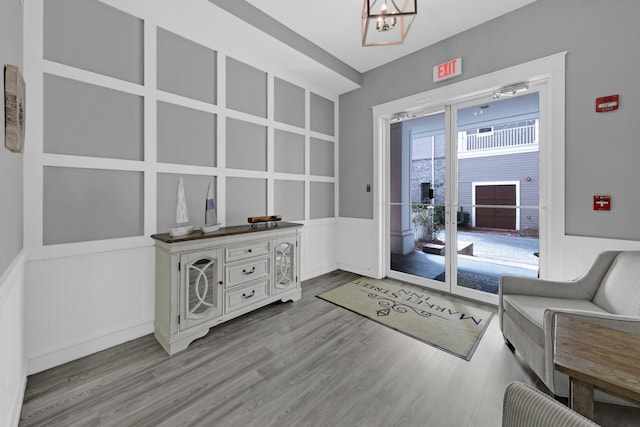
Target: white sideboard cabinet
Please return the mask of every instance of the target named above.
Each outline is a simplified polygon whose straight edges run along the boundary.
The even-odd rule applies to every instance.
[[[168,233],[151,235],[156,240],[155,317],[154,323],[155,337],[169,355],[186,349],[192,341],[207,334],[211,327],[276,301],[295,301],[301,298],[299,271],[300,238],[301,224],[281,222],[261,224],[255,229],[248,225],[222,228],[215,232],[204,234],[198,231],[179,237],[171,237]]]

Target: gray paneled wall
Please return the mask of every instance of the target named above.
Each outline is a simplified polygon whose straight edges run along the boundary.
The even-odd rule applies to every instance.
[[[274,117],[276,121],[301,128],[305,128],[305,93],[304,89],[279,78],[274,78]]]
[[[285,221],[335,217],[335,158],[335,102],[231,56],[220,57],[216,50],[162,28],[155,28],[155,57],[147,65],[156,76],[155,87],[145,87],[153,82],[144,82],[144,21],[93,0],[45,1],[45,59],[74,67],[75,72],[55,68],[43,77],[44,132],[43,151],[49,155],[44,162],[43,209],[43,245],[59,244],[145,235],[148,230],[145,221],[155,222],[155,232],[165,232],[175,226],[175,209],[178,180],[183,177],[191,224],[197,226],[204,224],[204,208],[208,184],[213,181],[218,212],[225,225],[246,224],[248,216],[280,214]],[[150,188],[156,191],[156,200],[144,202]],[[218,105],[219,90],[224,92],[225,105]],[[110,159],[107,169],[94,158]],[[271,81],[274,86],[271,100],[268,89]],[[145,206],[156,210],[145,212]]]
[[[247,218],[253,216],[259,216],[266,215],[267,211],[267,200],[266,196],[267,188],[267,180],[263,179],[234,177],[226,179],[227,206],[226,204],[226,221],[228,225],[239,224],[247,224]]]
[[[157,161],[165,163],[169,163],[216,167],[216,123],[217,115],[165,102],[157,102]]]
[[[267,129],[265,126],[231,118],[227,118],[226,127],[226,166],[229,168],[262,171],[267,171]]]
[[[312,175],[326,176],[333,177],[334,175],[334,143],[330,141],[327,141],[315,138],[311,138],[310,150],[311,152],[311,158],[310,171]]]
[[[274,192],[275,206],[275,212],[277,212],[289,221],[305,220],[304,201],[305,201],[304,194],[304,181],[280,180],[275,180]]]
[[[226,63],[226,98],[227,108],[265,118],[267,117],[267,73],[249,65],[227,56]]]
[[[157,89],[213,104],[217,103],[217,88],[216,84],[217,68],[217,53],[213,50],[158,27],[157,32],[157,51],[156,55],[157,67]]]
[[[23,248],[23,155],[14,153],[0,146],[0,179],[3,183],[0,187],[0,198],[2,205],[0,212],[0,222],[3,226],[3,235],[0,241],[0,276],[2,276]],[[2,6],[2,13],[0,13],[0,64],[12,64],[17,66],[22,70],[22,60],[23,56],[22,47],[23,20],[22,13],[23,6],[17,2],[5,2]],[[5,138],[4,125],[0,125],[0,140],[3,147]],[[9,402],[13,405],[16,399],[12,396],[7,395],[6,399],[0,398],[1,402]],[[16,371],[19,366],[7,366],[8,371],[1,371],[0,376],[4,372]],[[0,102],[0,117],[4,117],[4,102]],[[9,357],[13,360],[18,360],[13,351]]]
[[[277,129],[275,129],[274,136],[275,143],[274,154],[275,171],[284,173],[305,174],[305,139],[304,135]]]
[[[139,84],[143,84],[144,72],[143,52],[144,48],[143,31],[143,21],[96,1],[76,0],[43,1],[44,12],[43,31],[44,29],[43,48],[44,58],[67,65]]]
[[[334,129],[335,125],[334,112],[334,102],[314,93],[311,93],[310,100],[310,126],[311,130],[328,135],[333,136],[335,131]]]
[[[81,159],[85,157],[98,157],[119,160],[144,161],[144,101],[141,96],[52,74],[45,74],[43,97],[43,149],[44,153],[73,155]],[[121,169],[115,162],[112,169],[93,169],[89,167],[69,167],[43,166],[43,228],[42,245],[50,245],[144,235],[144,171]],[[44,2],[44,55],[46,59],[133,83],[143,84],[144,44],[143,21],[95,1],[64,0],[57,2]]]
[[[134,171],[54,167],[44,167],[44,176],[43,245],[49,245],[144,235],[144,192],[143,173]]]
[[[144,160],[143,140],[144,136],[144,109],[142,97],[45,73],[44,80],[44,152],[49,153],[134,160]]]
[[[311,182],[310,187],[310,218],[313,219],[325,218],[334,216],[335,208],[334,196],[335,188],[334,183],[318,182]]]

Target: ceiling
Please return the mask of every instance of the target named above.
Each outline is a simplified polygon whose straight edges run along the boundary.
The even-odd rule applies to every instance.
[[[534,0],[418,0],[418,13],[403,45],[363,47],[361,43],[361,19],[363,7],[363,0],[245,0],[251,4],[360,72],[364,72],[389,62],[466,30],[535,1]]]

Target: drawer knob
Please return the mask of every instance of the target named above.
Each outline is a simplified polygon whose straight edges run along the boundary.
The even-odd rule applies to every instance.
[[[256,266],[252,267],[252,269],[248,271],[245,269],[242,270],[243,274],[247,275],[252,274],[254,273],[256,268],[254,267]]]
[[[255,294],[255,288],[251,293],[247,295],[248,294],[243,293],[242,296],[244,299],[248,299],[254,296]]]

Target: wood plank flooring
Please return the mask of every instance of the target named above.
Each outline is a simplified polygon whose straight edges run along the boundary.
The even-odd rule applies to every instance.
[[[316,297],[320,293],[359,277],[350,273],[335,271],[303,283],[303,299],[294,303],[276,303],[213,328],[206,337],[195,341],[186,351],[168,357],[152,334],[29,377],[19,426],[399,426],[499,426],[501,422],[502,398],[506,384],[515,380],[540,386],[540,382],[503,343],[495,315],[471,361],[467,362]],[[620,426],[640,426],[640,409],[596,404],[596,419],[601,425]]]

